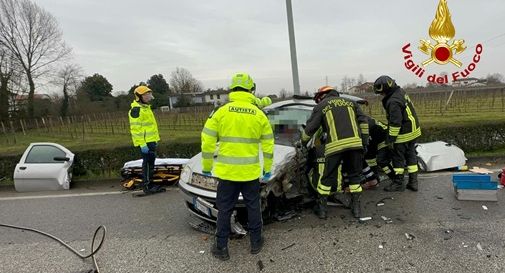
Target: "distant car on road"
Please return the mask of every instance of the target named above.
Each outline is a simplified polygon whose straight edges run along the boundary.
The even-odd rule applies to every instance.
[[[74,161],[74,154],[69,150],[60,144],[43,142],[45,143],[31,143],[25,151],[15,168],[13,177],[16,191],[21,192],[59,190],[69,190],[72,177],[72,168]]]

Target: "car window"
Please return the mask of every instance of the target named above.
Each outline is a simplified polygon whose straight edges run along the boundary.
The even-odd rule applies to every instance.
[[[291,145],[300,138],[300,130],[310,116],[313,108],[306,106],[290,106],[277,109],[272,109],[266,113],[273,128],[275,139],[275,143],[285,145]]]
[[[48,145],[37,145],[32,147],[26,158],[25,163],[64,163],[61,161],[56,161],[55,162],[54,157],[66,157],[66,153],[56,147]]]

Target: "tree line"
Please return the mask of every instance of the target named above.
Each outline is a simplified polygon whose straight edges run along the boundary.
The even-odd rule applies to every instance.
[[[121,92],[116,96],[112,96],[113,85],[104,76],[97,73],[84,77],[82,67],[72,62],[72,49],[65,43],[61,30],[55,17],[31,0],[0,0],[0,120],[6,120],[10,118],[30,118],[48,115],[59,115],[63,116],[79,114],[84,114],[91,111],[108,111],[128,108],[133,96],[133,90],[140,85],[145,85],[151,88],[156,98],[152,107],[157,107],[168,104],[168,95],[203,91],[203,85],[193,77],[189,71],[183,68],[178,68],[170,74],[169,84],[162,74],[155,74],[145,81],[133,85],[129,91]],[[62,91],[52,97],[41,97],[34,92],[40,88],[40,82],[46,82]]]

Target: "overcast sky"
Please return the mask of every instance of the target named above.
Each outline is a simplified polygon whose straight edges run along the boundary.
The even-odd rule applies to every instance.
[[[55,16],[62,29],[65,41],[73,48],[74,62],[81,65],[86,75],[98,73],[106,77],[114,87],[114,92],[124,91],[140,81],[145,81],[153,74],[163,74],[167,80],[176,67],[186,68],[207,88],[226,87],[232,74],[237,71],[247,71],[257,83],[259,92],[265,94],[276,93],[282,88],[293,90],[285,0],[210,0],[34,0],[37,4]],[[425,84],[425,79],[421,80],[404,68],[402,48],[406,43],[411,42],[415,62],[420,63],[428,57],[416,49],[420,39],[429,39],[428,30],[436,11],[438,0],[364,0],[360,1],[338,0],[292,0],[301,90],[312,92],[328,80],[329,85],[339,85],[343,76],[357,77],[361,72],[368,81],[372,81],[382,74],[390,74],[400,85],[414,82]],[[476,44],[481,43],[485,46],[481,61],[471,76],[483,77],[490,73],[505,73],[505,0],[447,0],[456,32],[456,39],[464,39],[468,49],[455,57],[466,65],[470,64]],[[430,64],[427,69],[428,73],[452,72],[462,70],[451,64],[443,65]]]

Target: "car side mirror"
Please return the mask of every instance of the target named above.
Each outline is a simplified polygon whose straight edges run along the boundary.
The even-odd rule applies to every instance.
[[[63,161],[67,162],[71,160],[70,159],[69,157],[54,157],[53,160],[58,161]]]

